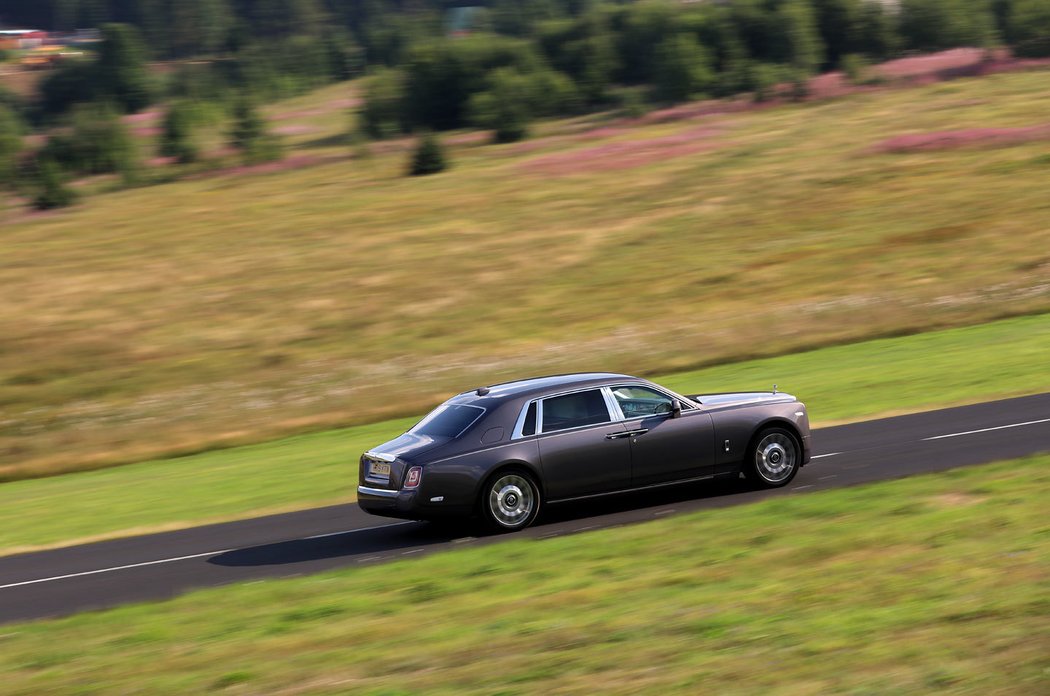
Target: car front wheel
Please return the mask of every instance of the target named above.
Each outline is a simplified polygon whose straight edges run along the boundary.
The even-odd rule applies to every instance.
[[[540,495],[538,487],[530,475],[522,471],[512,470],[500,472],[491,479],[483,490],[481,503],[482,513],[489,527],[496,531],[507,532],[525,528],[535,520],[540,508]]]
[[[745,475],[754,482],[764,487],[773,488],[786,485],[793,479],[801,463],[801,449],[795,436],[784,428],[769,428],[759,433],[749,451],[744,470]]]

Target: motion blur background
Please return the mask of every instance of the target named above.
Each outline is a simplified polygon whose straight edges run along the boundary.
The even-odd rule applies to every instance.
[[[684,393],[779,386],[804,398],[817,425],[1050,390],[1050,0],[750,0],[700,1],[506,0],[463,2],[369,0],[0,0],[0,553],[353,499],[353,458],[455,392],[502,380],[574,370],[612,370],[655,377]],[[1026,619],[1003,623],[1003,673],[1040,674],[1039,641],[1013,642],[1009,631],[1038,632],[1030,604],[1002,608]],[[955,683],[951,665],[886,682],[886,688],[934,688]],[[740,622],[696,619],[697,634],[718,639]],[[1015,502],[1038,495],[1036,479],[1001,483]],[[235,670],[204,681],[222,689],[254,682]],[[951,558],[930,577],[983,567]],[[983,519],[989,541],[1014,528]],[[445,595],[422,581],[409,598]],[[600,558],[578,577],[605,578]],[[951,521],[966,528],[970,520],[951,501]],[[828,517],[851,510],[854,502],[827,505]],[[959,668],[968,678],[982,673],[980,661]],[[949,635],[966,619],[944,619]],[[749,672],[745,661],[721,675]]]

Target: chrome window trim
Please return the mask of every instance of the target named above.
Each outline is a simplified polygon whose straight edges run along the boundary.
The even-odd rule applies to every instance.
[[[607,407],[613,417],[614,422],[625,420],[625,416],[615,397],[612,392],[612,388],[608,386],[604,386],[602,389],[602,394],[605,399]]]
[[[640,380],[633,382],[625,382],[615,381],[610,384],[572,388],[529,399],[523,405],[516,420],[510,439],[514,441],[527,437],[535,437],[543,434],[542,427],[542,410],[543,400],[596,389],[601,391],[605,399],[612,423],[652,416],[637,416],[630,419],[626,418],[612,394],[612,390],[620,386],[649,388],[663,394],[669,398],[679,400],[685,410],[698,410],[702,408],[700,404],[688,398],[649,382]],[[537,403],[536,432],[532,435],[523,435],[522,430],[528,409],[532,403]],[[554,433],[566,432],[587,426],[578,426],[571,429],[556,431]]]
[[[467,404],[451,403],[451,400],[440,405],[434,409],[418,422],[410,428],[407,432],[412,433],[421,426],[443,411],[453,406],[475,409],[479,411],[478,415],[450,439],[456,439],[478,422],[478,420],[484,416],[488,409],[483,407],[471,404]]]
[[[529,400],[525,402],[518,416],[510,440],[517,440],[526,437],[532,437],[544,434],[542,428],[543,402],[548,399],[589,391],[600,391],[606,404],[610,421],[582,426],[577,426],[573,428],[548,432],[547,434],[567,432],[581,428],[617,422],[616,413],[609,408],[608,399],[605,394],[606,385],[590,385],[547,394]],[[528,409],[532,403],[536,403],[537,407],[536,420],[536,433],[532,435],[522,435],[522,430]]]
[[[613,400],[616,404],[617,410],[622,414],[619,404],[612,392],[615,389],[619,387],[638,387],[650,389],[659,393],[673,400],[677,400],[681,403],[683,411],[699,410],[700,406],[692,400],[660,387],[651,383],[617,383],[607,387]],[[633,420],[652,417],[664,414],[644,414],[628,418],[624,416],[623,420]]]

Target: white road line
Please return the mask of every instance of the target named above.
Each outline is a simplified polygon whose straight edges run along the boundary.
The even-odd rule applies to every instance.
[[[810,459],[818,459],[820,458],[836,456],[842,454],[841,452],[835,452],[831,453],[817,455],[813,455]]]
[[[807,489],[813,487],[812,483],[807,485],[804,485],[793,487],[793,490],[800,490]]]
[[[923,441],[929,441],[955,437],[986,432],[1038,424],[1050,422],[1050,418],[1042,419],[1005,425],[974,430],[947,434],[923,438]]]
[[[229,552],[235,549],[225,549],[183,556],[112,567],[56,576],[0,585],[0,590],[46,582],[105,573],[141,567],[161,564],[217,555]]]
[[[36,579],[0,585],[0,590],[54,581],[131,569],[219,555],[241,549],[222,549],[200,553],[136,563]],[[302,540],[315,539],[357,532],[361,532],[416,523],[408,521],[349,530],[306,537]]]

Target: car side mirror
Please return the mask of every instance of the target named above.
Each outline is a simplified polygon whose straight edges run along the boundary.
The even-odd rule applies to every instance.
[[[682,412],[682,406],[680,400],[674,399],[671,405],[671,410],[670,412],[671,418],[677,418],[681,416]]]

